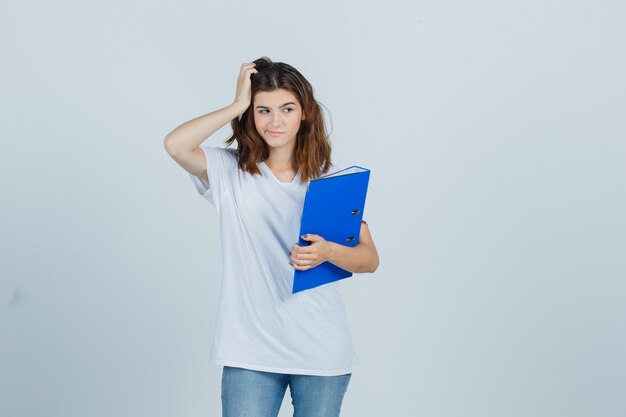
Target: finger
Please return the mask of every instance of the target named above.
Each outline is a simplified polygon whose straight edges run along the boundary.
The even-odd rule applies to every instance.
[[[299,259],[312,259],[318,255],[315,251],[308,251],[304,249],[302,249],[298,251],[290,251],[295,255],[297,255]]]
[[[308,233],[310,234],[305,234],[301,236],[304,239],[308,241],[312,241],[324,239],[319,235],[315,234]]]
[[[316,255],[308,254],[295,254],[290,252],[290,259],[298,261],[312,261],[317,259]]]
[[[298,249],[294,249],[289,252],[290,253],[294,255],[301,256],[309,256],[313,253],[303,248],[296,248]]]
[[[297,266],[297,269],[303,271],[309,270],[310,269],[314,267],[314,265],[306,265],[302,266]]]
[[[303,249],[295,251],[293,250],[289,252],[294,256],[297,256],[297,259],[315,259],[318,255],[316,251],[307,251]]]
[[[295,263],[299,265],[304,265],[308,263],[315,261],[313,260],[308,258],[304,258],[301,256],[296,256],[292,254],[290,257],[290,261]]]
[[[253,73],[257,73],[259,71],[253,68],[249,68],[251,69],[244,69],[240,74],[239,78],[243,80],[245,80],[249,79],[251,74]]]
[[[304,270],[312,268],[313,267],[311,264],[295,263],[293,262],[291,263],[293,267],[300,270]]]
[[[316,248],[311,245],[312,246],[305,247],[301,247],[296,251],[295,252],[299,254],[306,255],[316,254],[317,252],[317,248]]]
[[[297,262],[291,261],[290,260],[290,265],[296,269],[302,269],[303,267],[302,265]]]

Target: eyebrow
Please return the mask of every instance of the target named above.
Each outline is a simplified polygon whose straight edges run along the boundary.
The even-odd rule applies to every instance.
[[[278,107],[283,107],[288,105],[291,104],[295,105],[295,103],[293,102],[288,102]],[[265,106],[258,105],[258,106],[255,107],[258,108],[264,108],[269,109],[269,107]]]

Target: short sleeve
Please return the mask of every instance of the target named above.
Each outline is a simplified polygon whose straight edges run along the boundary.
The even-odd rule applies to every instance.
[[[237,168],[237,159],[236,150],[232,148],[212,147],[203,147],[199,147],[204,151],[207,167],[207,171],[208,181],[192,174],[189,175],[198,193],[217,208],[220,202],[220,197],[226,188],[230,187],[229,180],[232,170]]]

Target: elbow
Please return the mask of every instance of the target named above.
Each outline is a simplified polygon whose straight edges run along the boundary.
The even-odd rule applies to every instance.
[[[168,135],[164,137],[163,144],[163,145],[168,154],[172,157],[176,155],[178,151],[175,149],[173,138]]]
[[[378,254],[375,254],[375,255],[371,264],[367,271],[368,272],[372,273],[376,271],[378,269],[379,263],[379,259]]]
[[[371,273],[375,272],[378,268],[379,264],[379,258],[378,253],[375,247],[368,245],[360,244],[363,248],[363,252],[358,272],[365,273]]]
[[[371,273],[375,272],[378,268],[379,264],[379,261],[377,257],[376,261],[371,269]]]
[[[166,151],[170,154],[172,154],[173,151],[172,146],[172,142],[170,137],[166,135],[163,141],[163,145]]]
[[[171,141],[169,137],[168,136],[165,136],[164,140],[163,138],[163,145],[166,151],[171,154]]]

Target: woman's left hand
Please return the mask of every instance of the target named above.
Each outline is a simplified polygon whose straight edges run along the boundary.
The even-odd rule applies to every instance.
[[[308,270],[326,261],[328,261],[331,248],[331,243],[320,236],[315,234],[304,234],[301,239],[312,242],[310,246],[301,246],[296,243],[292,247],[289,253],[291,262],[290,263],[295,269],[302,270]]]

